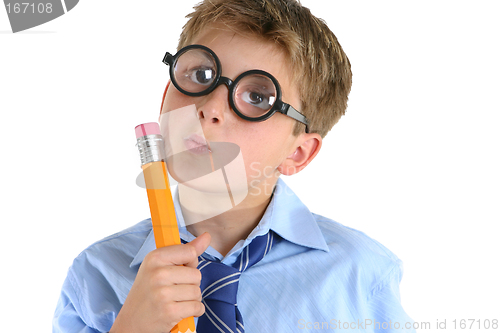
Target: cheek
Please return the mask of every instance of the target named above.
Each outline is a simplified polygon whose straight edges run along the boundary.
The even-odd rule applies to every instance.
[[[257,141],[253,141],[250,139],[240,147],[242,152],[245,163],[247,178],[251,181],[270,177],[281,162],[281,153],[278,152],[272,141],[261,140]]]
[[[163,104],[162,113],[178,109],[179,108],[190,105],[195,104],[195,102],[193,98],[185,95],[180,92],[172,85],[168,89],[164,99]]]

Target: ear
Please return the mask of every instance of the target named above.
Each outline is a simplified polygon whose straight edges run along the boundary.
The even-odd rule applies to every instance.
[[[321,148],[322,144],[322,139],[320,135],[316,133],[304,133],[299,136],[295,145],[296,149],[279,165],[277,169],[281,174],[286,175],[292,175],[297,173],[306,167],[315,157],[319,152]]]
[[[159,121],[163,108],[163,106],[165,99],[166,94],[171,82],[170,79],[167,83],[163,96],[160,110],[160,114],[158,120]]]

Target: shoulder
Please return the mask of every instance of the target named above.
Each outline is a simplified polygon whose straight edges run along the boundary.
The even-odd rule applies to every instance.
[[[346,226],[333,220],[317,214],[312,213],[322,233],[330,251],[328,256],[333,262],[340,263],[345,273],[356,279],[359,284],[365,286],[365,291],[368,295],[372,295],[385,286],[394,282],[398,283],[401,279],[403,270],[403,263],[396,255],[383,245],[363,232]]]
[[[369,255],[379,257],[383,257],[393,261],[400,261],[394,253],[393,253],[383,245],[363,232],[347,226],[333,220],[317,214],[312,213],[319,227],[322,232],[328,245],[343,245],[342,249],[357,252],[361,254]]]
[[[135,256],[149,234],[151,230],[151,219],[148,218],[130,227],[104,238],[92,244],[82,251],[77,258],[87,256],[97,255],[102,258],[107,252],[105,251],[111,251],[117,254],[119,253],[124,256]]]
[[[97,288],[113,288],[117,285],[126,284],[131,284],[137,271],[137,267],[131,267],[131,263],[144,243],[151,230],[151,224],[150,219],[146,219],[133,226],[97,241],[82,251],[74,260],[69,270],[68,275],[71,279],[74,286]],[[118,281],[121,276],[122,282]]]
[[[64,304],[71,304],[77,316],[87,325],[100,331],[108,331],[111,326],[116,315],[124,302],[136,276],[138,267],[131,265],[133,259],[144,243],[151,230],[151,223],[149,218],[135,225],[95,242],[80,253],[74,260],[68,271],[62,290],[61,299]],[[59,309],[62,314],[67,308]]]

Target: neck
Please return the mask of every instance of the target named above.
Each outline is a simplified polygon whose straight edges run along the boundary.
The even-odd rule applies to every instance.
[[[227,193],[210,193],[194,189],[185,185],[179,184],[179,199],[185,223],[188,231],[196,237],[206,232],[210,233],[212,239],[210,245],[224,256],[241,240],[246,239],[251,232],[259,223],[266,210],[271,198],[272,192],[278,178],[274,179],[268,179],[257,186],[259,187],[252,186],[245,198],[235,206],[232,206],[232,202]]]

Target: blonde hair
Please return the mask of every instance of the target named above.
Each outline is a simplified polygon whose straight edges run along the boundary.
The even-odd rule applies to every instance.
[[[205,0],[194,7],[195,11],[185,17],[190,18],[183,28],[179,42],[178,49],[187,45],[208,25],[214,23],[221,23],[231,29],[243,34],[248,34],[261,37],[269,41],[273,41],[285,54],[289,62],[292,83],[296,85],[299,91],[301,103],[299,111],[309,119],[310,132],[314,132],[324,137],[345,113],[352,82],[352,75],[350,63],[336,37],[327,26],[324,21],[312,15],[309,9],[303,6],[296,0]],[[305,126],[297,121],[292,135],[297,136],[304,130]]]

